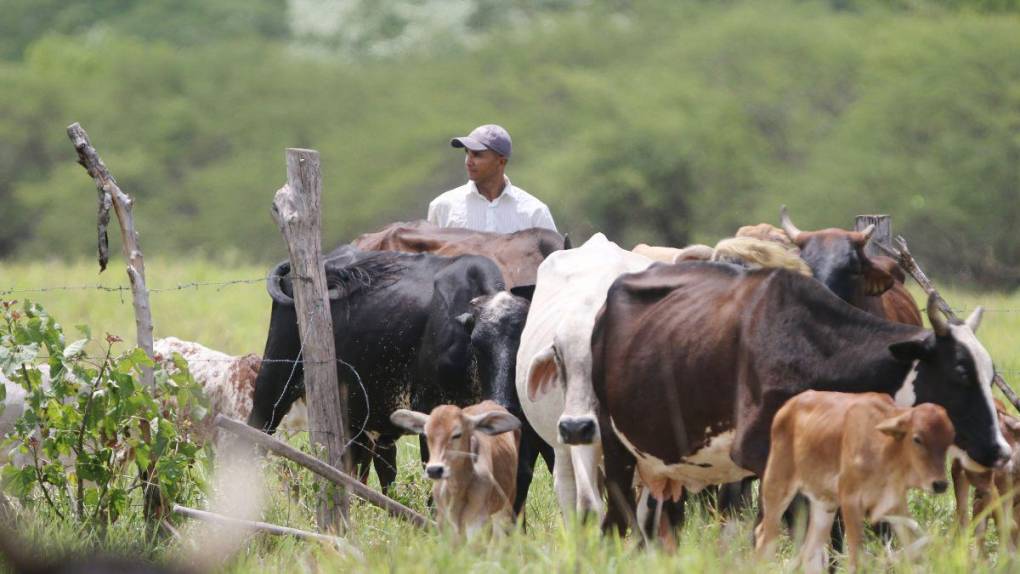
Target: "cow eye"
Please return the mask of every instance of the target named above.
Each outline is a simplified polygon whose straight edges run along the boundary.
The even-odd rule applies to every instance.
[[[921,436],[915,435],[913,438],[913,442],[918,445],[922,445],[922,441],[920,437]]]
[[[451,439],[457,439],[461,438],[462,434],[459,430],[458,432],[456,432],[451,435]]]

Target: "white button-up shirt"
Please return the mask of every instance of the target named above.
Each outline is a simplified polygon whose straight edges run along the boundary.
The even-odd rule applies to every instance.
[[[453,227],[499,233],[510,233],[533,227],[547,228],[556,231],[556,227],[548,207],[539,200],[522,189],[513,186],[507,177],[502,193],[492,203],[480,194],[473,180],[464,185],[441,194],[430,203],[427,218],[430,223],[442,227]]]

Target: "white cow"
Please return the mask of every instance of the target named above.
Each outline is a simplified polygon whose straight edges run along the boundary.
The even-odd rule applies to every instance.
[[[591,336],[597,313],[603,305],[610,285],[622,273],[642,271],[654,262],[649,258],[620,248],[599,232],[578,248],[554,252],[539,266],[533,299],[521,338],[517,361],[516,385],[524,413],[538,434],[555,449],[554,485],[561,509],[566,516],[574,512],[602,514],[603,504],[599,486],[599,467],[601,460],[600,432],[597,419],[597,403],[591,383]]]

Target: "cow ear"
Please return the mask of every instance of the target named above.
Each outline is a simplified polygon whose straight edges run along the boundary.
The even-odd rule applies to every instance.
[[[909,411],[885,420],[876,426],[876,430],[897,440],[902,439],[908,431],[910,422],[911,412]]]
[[[891,344],[888,348],[892,355],[898,360],[910,363],[916,360],[926,360],[930,359],[934,351],[934,347],[935,343],[932,336],[928,336],[922,340],[911,340]]]
[[[522,285],[516,286],[510,289],[510,293],[513,295],[524,298],[530,302],[532,300],[536,286],[534,284],[530,285]]]
[[[468,333],[472,332],[475,325],[475,318],[473,314],[468,312],[462,314],[455,317],[455,321],[462,325],[466,329]]]
[[[473,424],[475,430],[491,436],[500,434],[518,429],[521,425],[520,419],[505,411],[490,411],[479,415],[470,415],[467,417]]]
[[[527,377],[527,393],[529,400],[534,401],[539,397],[550,390],[557,378],[558,372],[554,347],[550,345],[534,356],[529,367]]]
[[[870,296],[880,296],[895,285],[895,276],[887,270],[880,264],[869,259],[863,272],[865,289],[866,294]]]
[[[393,424],[410,432],[417,434],[423,434],[425,426],[430,416],[423,413],[405,409],[399,409],[390,415],[390,419]]]
[[[965,325],[973,332],[977,333],[976,332],[981,323],[984,311],[982,306],[977,306],[973,311],[967,318],[965,321]]]

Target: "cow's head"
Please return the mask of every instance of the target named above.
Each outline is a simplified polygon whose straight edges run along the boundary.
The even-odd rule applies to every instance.
[[[494,294],[476,297],[470,301],[469,311],[456,317],[456,321],[467,331],[470,337],[470,368],[472,377],[480,384],[482,397],[491,399],[514,412],[521,412],[515,388],[516,359],[521,335],[527,315],[534,286],[517,286],[509,291],[500,291]]]
[[[425,470],[427,477],[434,480],[448,479],[460,467],[473,463],[478,455],[478,438],[474,436],[475,432],[491,435],[496,435],[515,430],[520,427],[520,420],[501,408],[494,408],[483,413],[469,414],[460,408],[452,405],[440,405],[427,414],[400,408],[391,414],[390,419],[393,424],[410,432],[424,435],[427,441],[430,457]]]
[[[963,322],[945,320],[935,303],[935,297],[931,296],[928,301],[927,312],[933,331],[923,338],[896,343],[888,348],[897,359],[910,362],[914,365],[897,397],[898,401],[912,404],[933,403],[945,408],[956,430],[956,444],[968,456],[963,460],[967,466],[997,467],[1008,461],[1011,451],[1001,432],[991,389],[995,369],[989,354],[974,334],[981,321],[982,309],[978,308]]]
[[[584,445],[600,442],[600,432],[597,416],[597,400],[594,394],[591,378],[592,366],[590,339],[576,336],[576,333],[590,333],[592,329],[591,321],[575,317],[564,317],[555,334],[552,342],[533,357],[527,373],[527,393],[530,400],[534,401],[547,392],[564,392],[564,409],[558,421],[558,438],[561,443],[569,445]]]
[[[922,404],[903,413],[885,420],[875,428],[889,437],[894,443],[895,458],[905,467],[908,486],[936,493],[944,493],[948,486],[946,478],[946,459],[947,451],[954,443],[954,428],[944,408],[931,404]]]
[[[842,299],[849,302],[862,295],[879,296],[894,285],[894,277],[883,265],[869,257],[864,250],[874,230],[873,224],[860,232],[833,228],[814,231],[801,231],[792,222],[784,205],[781,209],[781,227],[800,250],[800,256],[810,268],[814,277]]]

